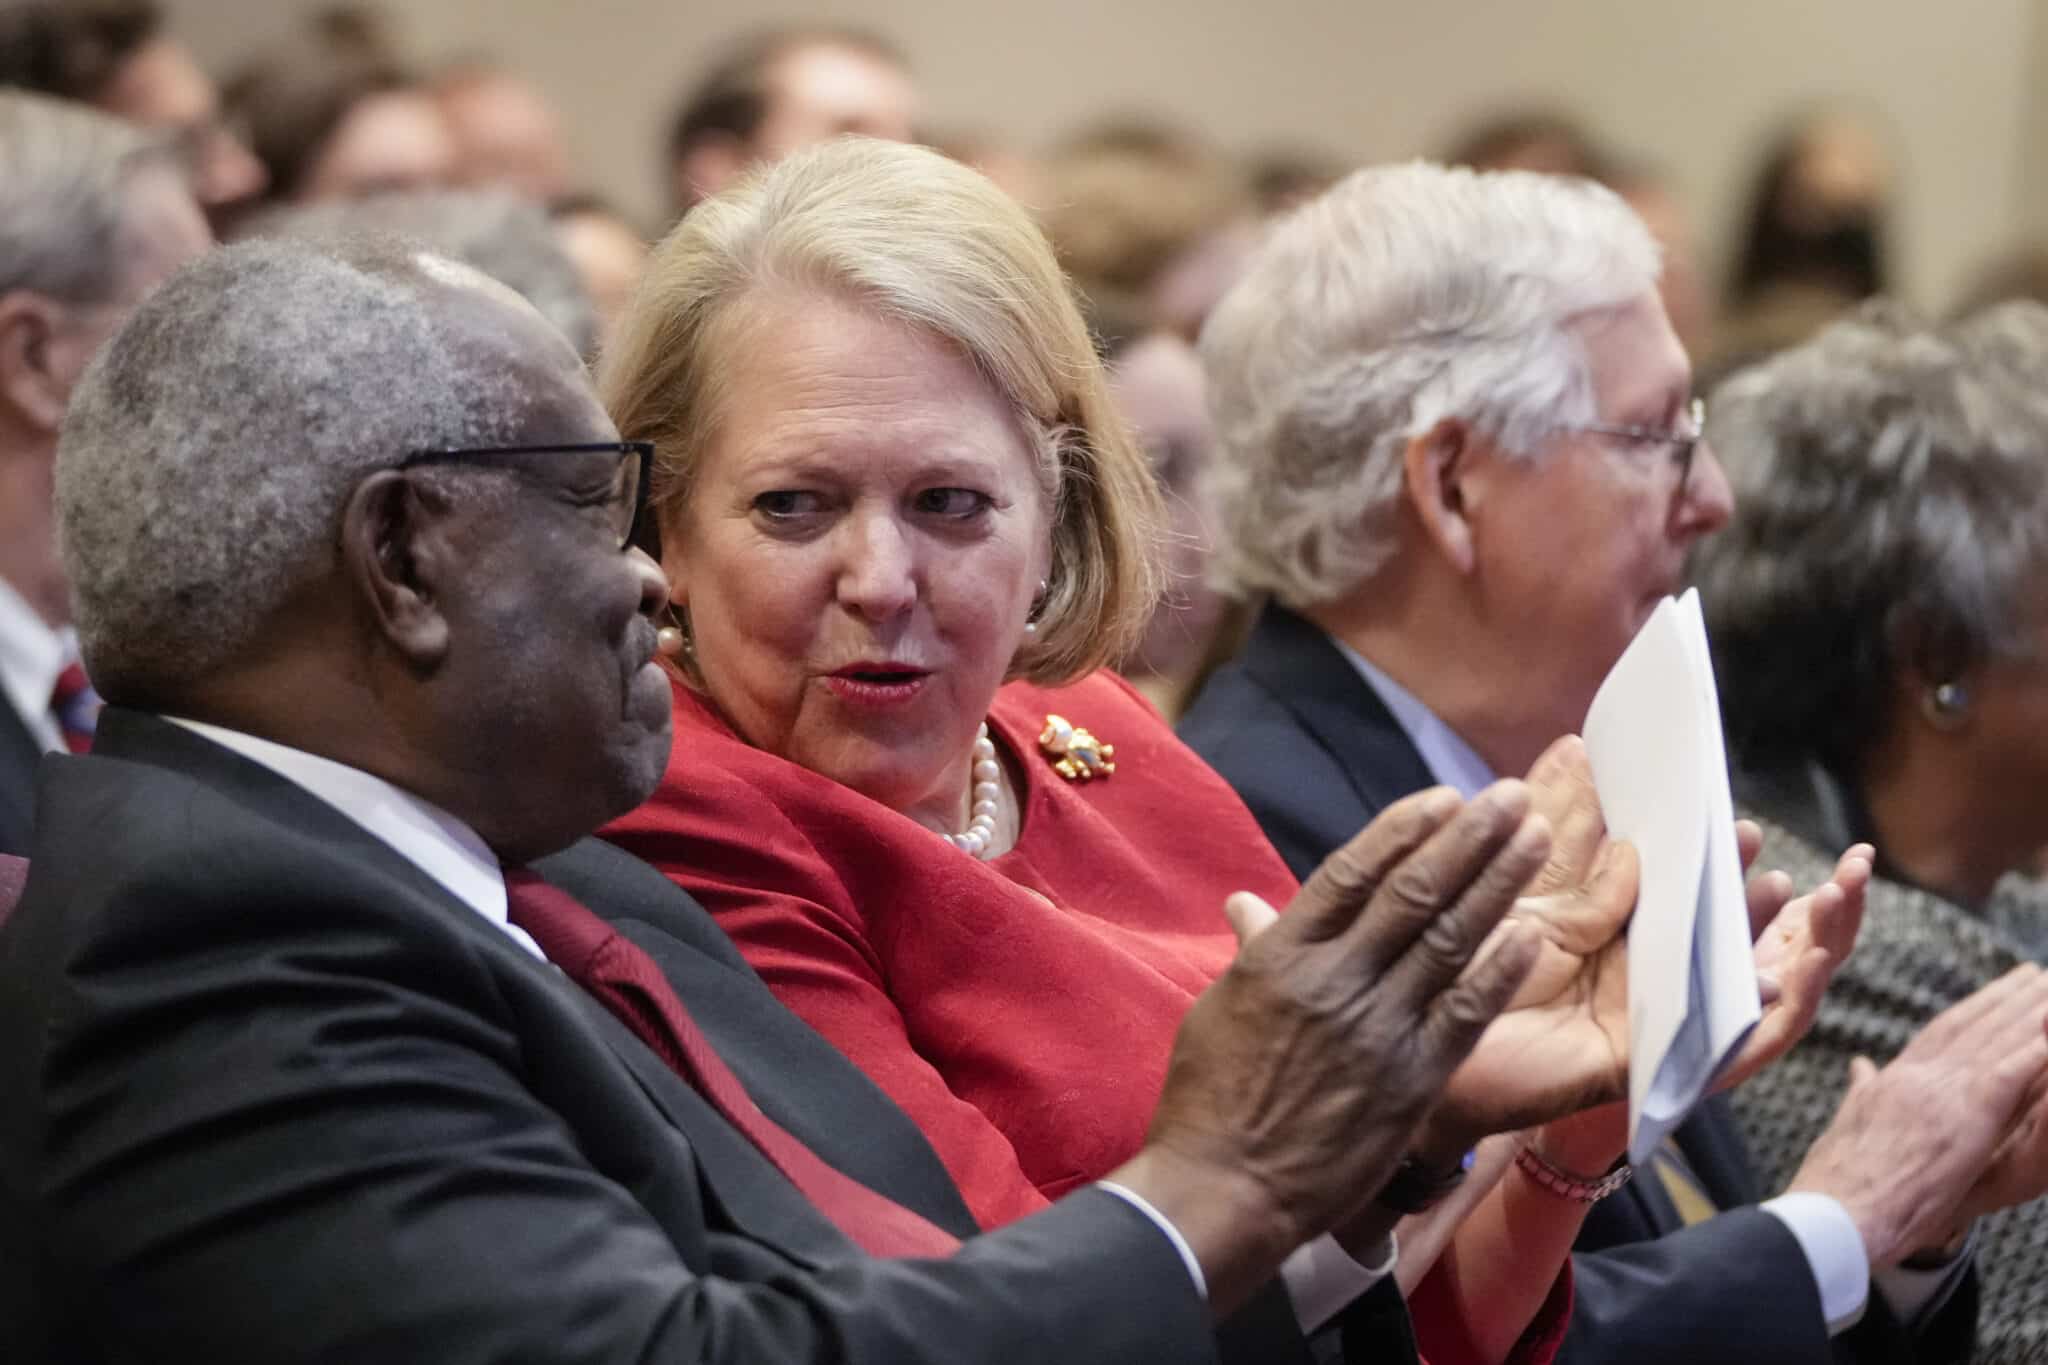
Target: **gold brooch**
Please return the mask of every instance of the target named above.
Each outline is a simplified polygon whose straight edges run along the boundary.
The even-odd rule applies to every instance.
[[[1099,776],[1107,776],[1115,772],[1115,746],[1099,742],[1087,729],[1075,726],[1059,714],[1049,714],[1038,741],[1056,772],[1069,781],[1088,782]]]

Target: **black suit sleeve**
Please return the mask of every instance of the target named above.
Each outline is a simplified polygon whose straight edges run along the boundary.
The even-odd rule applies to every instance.
[[[1214,1352],[1209,1320],[1175,1251],[1140,1214],[1109,1194],[1089,1191],[936,1262],[856,1260],[813,1274],[706,1219],[666,1228],[648,1209],[702,1199],[685,1158],[650,1202],[594,1168],[569,1123],[524,1086],[516,1001],[480,952],[451,951],[449,925],[408,925],[355,899],[227,899],[196,893],[106,908],[57,990],[0,1012],[9,1025],[37,1018],[43,1115],[29,1203],[41,1226],[42,1283],[101,1338],[91,1358],[278,1362],[877,1362],[1209,1360]]]
[[[1753,1208],[1733,1211],[1659,1237],[1574,1257],[1576,1298],[1561,1360],[1569,1365],[1627,1365],[1652,1359],[1663,1365],[1714,1365],[1739,1359],[1749,1365],[1808,1365],[1829,1358],[1829,1342],[1815,1284],[1799,1245],[1780,1219]]]

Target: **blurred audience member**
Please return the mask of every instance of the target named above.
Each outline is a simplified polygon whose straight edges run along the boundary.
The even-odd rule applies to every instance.
[[[332,247],[364,234],[402,238],[469,266],[521,295],[586,358],[595,352],[600,320],[578,269],[561,244],[547,213],[539,204],[508,189],[392,192],[360,199],[328,201],[281,210],[252,224],[251,235],[300,237]]]
[[[272,197],[291,202],[357,197],[385,191],[433,188],[452,183],[458,171],[458,149],[438,103],[383,47],[348,28],[338,34],[327,27],[309,26],[268,50],[228,83],[227,101],[233,116],[247,129],[255,151],[269,173]]]
[[[1661,270],[1658,282],[1659,293],[1674,331],[1690,356],[1706,355],[1713,321],[1713,310],[1690,220],[1666,176],[1641,163],[1611,162],[1604,180],[1640,217],[1660,248]]]
[[[1195,135],[1170,126],[1135,120],[1104,123],[1065,140],[1046,160],[1046,199],[1040,218],[1062,263],[1097,313],[1170,327],[1192,341],[1209,309],[1236,278],[1257,234],[1243,168]]]
[[[1753,183],[1717,330],[1717,350],[1708,367],[1718,376],[1801,341],[1858,302],[1886,291],[1889,281],[1886,241],[1893,174],[1890,159],[1869,125],[1844,111],[1826,111],[1801,119],[1770,144]]]
[[[1214,434],[1199,355],[1190,343],[1172,330],[1156,329],[1108,352],[1110,390],[1118,411],[1143,448],[1166,502],[1163,553],[1167,585],[1136,647],[1119,665],[1120,671],[1171,721],[1183,708],[1218,627],[1225,601],[1206,581],[1206,567],[1213,535],[1212,519],[1200,501],[1200,478],[1212,454]]]
[[[1701,435],[1688,360],[1660,304],[1656,243],[1617,195],[1586,180],[1516,172],[1481,173],[1418,164],[1360,172],[1280,226],[1245,280],[1217,311],[1201,341],[1220,436],[1211,480],[1222,582],[1275,597],[1239,660],[1217,671],[1190,709],[1181,733],[1236,789],[1293,867],[1309,867],[1387,803],[1437,783],[1475,791],[1581,725],[1600,682],[1659,601],[1682,585],[1685,552],[1730,517],[1728,480]],[[1949,1103],[1999,1064],[1949,1040],[1844,1104],[1786,1195],[1764,1198],[1725,1100],[1709,1099],[1628,1186],[1592,1209],[1575,1259],[1577,1298],[1564,1358],[1599,1365],[1670,1361],[1962,1359],[1973,1327],[1968,1258],[1949,1245],[1947,1215],[1966,1204],[2015,1115]],[[1555,1191],[1547,1175],[1595,1188],[1608,1167],[1532,1146],[1508,1178]],[[1759,960],[1798,961],[1771,933],[1759,943]],[[1855,934],[1820,907],[1820,938]],[[1868,849],[1855,847],[1838,867],[1869,874]],[[1919,1159],[1938,1140],[1959,1160]]]
[[[223,214],[261,192],[267,180],[262,166],[222,117],[218,90],[187,49],[164,31],[162,13],[155,0],[9,0],[0,6],[0,86],[15,86],[89,103],[142,126],[174,134],[191,165],[194,192],[210,213]]]
[[[58,431],[73,388],[102,342],[161,280],[212,244],[210,233],[173,148],[120,120],[69,102],[16,91],[0,91],[0,314],[0,853],[25,855],[33,820],[35,768],[42,752],[81,748],[89,741],[95,701],[85,689],[71,626],[70,594],[55,542],[51,487]]]
[[[1732,479],[1737,505],[1732,529],[1703,546],[1697,562],[1743,803],[1767,822],[1766,857],[1796,873],[1826,863],[1821,848],[1867,839],[1880,851],[1865,934],[1809,1037],[1784,1064],[1742,1087],[1736,1101],[1767,1179],[1790,1179],[1852,1085],[1854,1057],[1890,1061],[1936,1014],[2023,963],[2048,959],[2048,897],[2036,882],[2003,881],[2048,841],[2048,558],[2048,412],[2040,388],[2048,369],[2048,308],[2020,301],[1941,330],[1878,304],[1730,380],[1712,398],[1710,431]],[[1979,1225],[1981,1359],[2036,1359],[2047,1339],[2048,1207],[1999,1213]]]
[[[982,173],[1024,205],[1035,212],[1045,208],[1047,193],[1045,167],[1042,160],[1009,141],[993,134],[976,131],[927,133],[921,140],[950,157]]]
[[[1322,152],[1298,147],[1281,147],[1257,153],[1248,159],[1246,170],[1251,195],[1261,216],[1270,218],[1286,213],[1324,192],[1344,176],[1349,168],[1342,162]]]
[[[646,268],[651,247],[644,236],[615,206],[594,195],[574,195],[556,200],[549,209],[558,242],[576,268],[597,315],[598,349],[600,353],[630,301]]]
[[[1481,170],[1524,170],[1605,181],[1612,170],[1607,152],[1578,119],[1557,109],[1539,108],[1502,112],[1472,127],[1455,142],[1444,159],[1446,164]]]
[[[433,86],[457,150],[456,179],[464,185],[477,188],[508,187],[544,203],[554,200],[569,192],[571,159],[557,112],[533,83],[489,62],[471,61],[454,64],[442,72]]]
[[[847,133],[905,142],[914,138],[921,102],[905,55],[886,38],[863,29],[821,24],[772,29],[747,36],[718,60],[690,91],[675,116],[668,144],[668,185],[673,211],[679,216],[700,200],[718,192],[756,162],[777,160],[804,146]]]

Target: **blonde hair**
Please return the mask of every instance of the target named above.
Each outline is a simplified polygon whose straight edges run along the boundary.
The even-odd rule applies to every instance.
[[[1049,245],[1023,209],[983,176],[928,149],[847,137],[801,151],[695,207],[656,250],[643,283],[604,358],[599,387],[623,438],[655,443],[650,500],[658,527],[673,534],[718,420],[725,363],[717,344],[735,334],[720,322],[757,289],[790,288],[833,293],[956,344],[1014,409],[1040,451],[1039,480],[1052,512],[1052,565],[1035,632],[1012,661],[1011,676],[1049,685],[1072,680],[1126,653],[1141,635],[1162,586],[1155,545],[1162,522],[1160,499],[1143,453],[1116,413],[1086,326]]]

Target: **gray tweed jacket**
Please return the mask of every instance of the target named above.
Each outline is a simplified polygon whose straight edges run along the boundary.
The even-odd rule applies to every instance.
[[[1941,898],[1892,880],[1873,880],[1858,945],[1833,982],[1812,1032],[1789,1055],[1742,1086],[1732,1097],[1766,1188],[1782,1188],[1841,1103],[1851,1058],[1865,1054],[1881,1064],[1894,1056],[1934,1015],[2023,961],[2048,959],[2048,883],[2009,877],[1982,913],[1973,914]],[[1979,1224],[1976,1256],[1981,1288],[1977,1362],[2048,1362],[2048,1199],[1992,1216]],[[1830,874],[1835,855],[1767,820],[1760,867],[1782,868],[1799,887],[1815,885]]]

